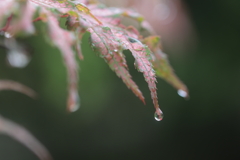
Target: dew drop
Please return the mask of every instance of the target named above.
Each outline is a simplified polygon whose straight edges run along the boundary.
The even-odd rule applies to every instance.
[[[130,37],[128,37],[129,42],[133,43],[140,42],[140,41],[134,38]]]
[[[118,52],[118,50],[116,49],[114,49],[114,52]]]
[[[162,120],[164,116],[162,111],[159,109],[155,111],[157,112],[154,113],[154,117],[156,121],[161,121]]]
[[[70,94],[72,94],[70,98],[69,96],[68,105],[68,111],[73,112],[77,111],[80,107],[80,98],[77,92],[73,92]]]
[[[78,104],[74,104],[76,105],[70,106],[70,112],[74,112],[78,110],[80,107]]]
[[[180,89],[180,90],[177,91],[179,96],[184,97],[182,98],[187,98],[188,97],[188,93],[185,91]]]
[[[4,34],[5,38],[11,38],[12,36],[10,33],[6,32]]]
[[[7,59],[9,63],[12,67],[23,68],[29,63],[30,59],[26,54],[16,50],[10,50],[7,55]]]

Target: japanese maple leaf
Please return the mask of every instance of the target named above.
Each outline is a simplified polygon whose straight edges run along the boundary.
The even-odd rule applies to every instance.
[[[99,56],[103,58],[110,67],[123,81],[130,90],[144,103],[145,103],[144,97],[136,84],[131,78],[123,51],[126,50],[130,50],[135,60],[135,66],[138,71],[143,73],[145,80],[148,84],[154,106],[156,110],[155,115],[156,120],[161,120],[163,116],[158,104],[156,82],[156,74],[167,81],[175,87],[183,97],[188,97],[188,91],[186,87],[177,77],[174,73],[165,55],[161,50],[159,44],[160,42],[153,38],[145,38],[141,36],[137,29],[131,26],[125,26],[122,22],[122,17],[128,17],[140,23],[138,29],[144,29],[154,34],[154,31],[149,23],[139,14],[131,9],[107,7],[95,1],[87,0],[25,0],[19,1],[5,0],[4,7],[0,7],[4,11],[0,11],[0,25],[4,16],[10,17],[16,13],[20,13],[23,15],[9,20],[4,28],[3,26],[2,32],[8,33],[14,37],[18,32],[23,31],[29,34],[34,33],[33,21],[41,20],[47,24],[49,33],[49,37],[54,45],[59,48],[63,56],[67,68],[69,85],[68,108],[69,111],[75,111],[78,107],[79,103],[78,92],[77,93],[78,83],[77,64],[75,60],[73,46],[78,53],[80,59],[83,59],[80,46],[82,35],[86,32],[90,33],[91,44],[94,50],[99,53]],[[65,30],[60,27],[58,21],[62,17],[67,17],[66,23],[68,30]],[[36,11],[37,7],[39,17],[34,19],[33,16]],[[19,5],[18,9],[14,5],[18,3]]]

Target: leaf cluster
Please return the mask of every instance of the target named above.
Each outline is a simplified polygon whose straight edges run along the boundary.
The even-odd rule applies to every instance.
[[[156,120],[162,120],[162,113],[158,103],[156,83],[156,76],[160,77],[168,82],[176,88],[180,96],[188,98],[188,91],[185,85],[178,79],[168,61],[166,54],[162,52],[160,38],[159,36],[151,36],[145,37],[140,34],[138,30],[147,30],[151,35],[155,33],[148,22],[138,13],[131,9],[108,7],[98,2],[90,0],[3,0],[0,7],[0,25],[2,26],[1,33],[7,39],[13,39],[21,33],[33,34],[35,30],[33,23],[40,21],[46,23],[48,33],[46,33],[50,40],[61,52],[67,69],[68,77],[68,98],[67,107],[69,111],[73,111],[77,110],[79,106],[78,83],[78,66],[74,55],[77,53],[79,58],[83,60],[83,55],[81,51],[81,43],[82,37],[85,32],[89,32],[92,47],[126,85],[144,104],[145,102],[144,97],[137,84],[133,81],[129,72],[125,57],[123,53],[124,50],[130,50],[135,60],[135,66],[138,71],[143,73],[144,78],[148,85],[156,112]],[[139,23],[139,27],[125,26],[122,22],[122,17],[127,17]],[[59,19],[64,17],[67,18],[66,25],[68,30],[62,29],[59,24]],[[15,49],[12,47],[8,47],[9,50]]]

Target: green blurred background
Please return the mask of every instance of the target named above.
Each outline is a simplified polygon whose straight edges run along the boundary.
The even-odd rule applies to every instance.
[[[177,91],[165,82],[159,79],[157,84],[159,101],[165,117],[160,123],[153,118],[154,110],[149,91],[141,73],[136,72],[133,65],[134,61],[130,53],[126,53],[131,74],[146,97],[147,106],[144,106],[109,68],[102,59],[98,57],[91,51],[86,35],[82,44],[84,56],[84,61],[79,61],[80,69],[79,90],[81,98],[81,108],[76,112],[70,114],[66,112],[67,82],[66,72],[60,52],[54,47],[47,44],[41,34],[21,40],[32,48],[32,60],[26,68],[18,69],[7,66],[5,59],[6,55],[4,50],[0,50],[0,78],[15,80],[33,88],[39,95],[36,101],[22,94],[10,91],[0,91],[0,114],[25,127],[38,139],[44,144],[56,160],[103,159],[147,159],[176,160],[181,159],[188,160],[236,159],[240,159],[240,66],[239,62],[240,58],[239,50],[240,42],[240,0],[224,1],[197,1],[185,0],[198,37],[198,43],[196,49],[190,49],[183,53],[172,52],[170,48],[163,49],[168,53],[170,61],[178,76],[183,80],[190,90],[190,100],[186,101],[177,95]],[[0,160],[37,160],[36,156],[19,143],[6,136],[0,135]]]

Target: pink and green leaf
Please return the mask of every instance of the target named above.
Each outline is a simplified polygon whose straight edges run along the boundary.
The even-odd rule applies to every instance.
[[[149,48],[153,51],[152,58],[153,56],[152,61],[155,71],[156,71],[156,75],[160,77],[169,83],[178,90],[178,94],[183,97],[186,98],[188,98],[188,90],[185,84],[177,77],[172,68],[169,62],[166,54],[162,52],[160,45],[160,37],[156,36],[151,36],[144,39],[143,42],[149,46]]]
[[[75,46],[75,47],[80,59],[83,59],[80,43],[81,43],[82,35],[87,31],[91,33],[92,46],[98,51],[100,56],[105,60],[110,67],[123,81],[126,85],[139,99],[145,103],[143,95],[136,84],[132,79],[128,69],[125,57],[123,54],[123,50],[130,50],[135,60],[135,65],[137,70],[142,73],[148,85],[156,112],[157,119],[161,120],[162,113],[159,107],[157,96],[156,79],[156,75],[162,78],[174,86],[182,96],[187,97],[188,93],[187,87],[182,83],[174,73],[167,59],[167,56],[161,51],[160,46],[159,37],[154,36],[143,39],[137,29],[131,26],[127,27],[123,25],[121,17],[128,17],[133,19],[140,23],[140,27],[149,31],[149,33],[155,33],[150,25],[141,15],[134,11],[129,9],[121,8],[106,7],[94,1],[88,0],[76,0],[72,1],[68,0],[24,0],[16,2],[12,0],[5,1],[4,7],[0,6],[4,12],[0,11],[0,24],[2,24],[2,19],[11,15],[15,9],[13,4],[21,3],[22,4],[19,10],[23,14],[22,18],[15,20],[11,23],[7,23],[10,27],[4,27],[4,33],[7,28],[15,34],[20,31],[25,31],[32,34],[34,30],[32,23],[33,21],[42,20],[47,23],[49,30],[49,35],[54,45],[58,47],[62,54],[67,69],[68,77],[68,110],[73,111],[77,109],[79,104],[78,87],[78,67],[76,63],[75,56],[72,47]],[[66,23],[68,30],[65,30],[60,27],[58,21],[62,17],[67,17],[67,21]],[[39,11],[40,17],[34,20],[32,19],[36,9],[36,5],[40,8]]]
[[[122,52],[123,47],[119,38],[115,36],[109,27],[96,27],[94,28],[90,28],[89,31],[91,34],[91,38],[92,44],[97,51],[99,52],[100,56],[101,57],[107,62],[112,70],[116,72],[117,76],[121,78],[128,88],[130,88],[137,97],[145,104],[145,101],[143,96],[137,85],[135,83],[131,78],[131,76],[128,71],[128,68],[126,62],[125,57]]]
[[[44,11],[47,15],[47,22],[49,29],[49,33],[50,37],[54,43],[59,49],[61,51],[67,69],[68,79],[68,93],[69,91],[68,100],[68,110],[70,111],[74,111],[78,109],[79,107],[78,85],[78,68],[72,48],[73,42],[74,42],[74,38],[71,32],[66,31],[61,28],[60,27],[58,22],[56,18],[50,13],[52,12]]]

